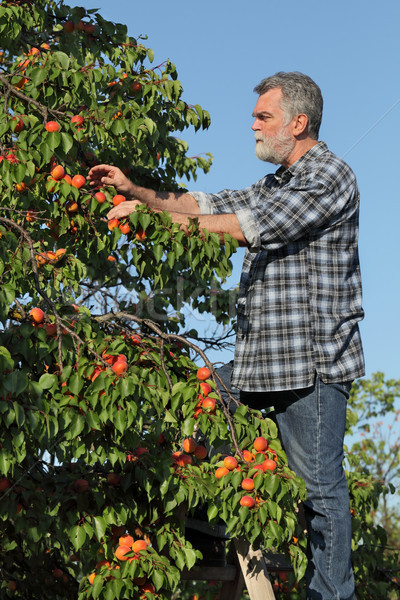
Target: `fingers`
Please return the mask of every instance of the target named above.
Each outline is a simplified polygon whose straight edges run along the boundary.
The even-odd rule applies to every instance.
[[[116,218],[120,219],[127,216],[133,212],[137,208],[135,207],[141,204],[137,199],[132,201],[127,201],[122,203],[117,206],[112,208],[107,214],[107,218],[108,220]]]
[[[113,185],[116,172],[116,168],[112,166],[104,164],[93,166],[90,170],[87,178],[91,186],[100,184],[107,185]]]

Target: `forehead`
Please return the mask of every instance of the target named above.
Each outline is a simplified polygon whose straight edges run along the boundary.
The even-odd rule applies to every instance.
[[[273,114],[283,112],[281,107],[281,103],[283,96],[281,88],[273,88],[265,93],[259,96],[253,114],[255,115],[262,112],[267,112]]]

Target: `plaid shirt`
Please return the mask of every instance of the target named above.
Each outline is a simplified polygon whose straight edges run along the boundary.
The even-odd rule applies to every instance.
[[[312,386],[316,372],[325,383],[346,382],[364,375],[364,360],[358,324],[364,315],[361,303],[361,282],[358,255],[358,225],[359,193],[354,173],[344,161],[330,152],[324,142],[319,142],[287,169],[281,167],[246,189],[238,191],[224,190],[217,194],[190,192],[198,202],[202,214],[235,213],[248,244],[244,260],[239,290],[237,335],[232,385],[244,391],[257,392],[295,389]]]

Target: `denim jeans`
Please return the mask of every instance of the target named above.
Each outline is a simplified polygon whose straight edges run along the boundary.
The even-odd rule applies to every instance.
[[[352,531],[348,487],[343,468],[343,442],[346,419],[346,405],[352,383],[334,384],[325,384],[317,377],[314,386],[305,389],[282,392],[259,393],[241,392],[241,402],[259,410],[273,406],[277,423],[290,468],[305,481],[307,496],[304,505],[308,536],[308,564],[306,574],[307,600],[355,600],[354,589],[354,579],[350,560]]]

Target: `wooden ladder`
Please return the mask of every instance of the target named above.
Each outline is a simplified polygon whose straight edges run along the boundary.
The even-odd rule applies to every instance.
[[[276,600],[268,572],[268,566],[274,566],[274,559],[268,560],[261,550],[254,550],[246,540],[236,540],[232,540],[227,566],[196,566],[189,570],[182,571],[182,580],[193,581],[198,580],[211,581],[223,581],[219,600],[240,600],[244,584],[249,594],[250,600]]]

